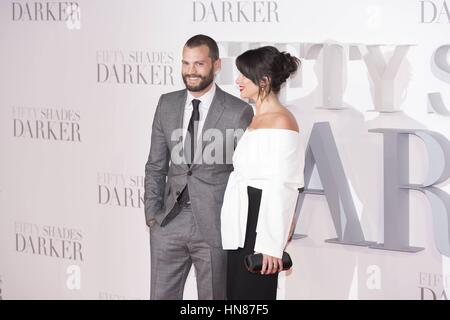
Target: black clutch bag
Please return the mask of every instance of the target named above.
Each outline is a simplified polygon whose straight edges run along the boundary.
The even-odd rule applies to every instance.
[[[256,254],[251,254],[246,256],[245,259],[245,265],[248,271],[253,273],[260,272],[262,268],[263,255],[260,253]],[[288,270],[292,267],[293,264],[290,256],[285,250],[282,255],[283,271]]]

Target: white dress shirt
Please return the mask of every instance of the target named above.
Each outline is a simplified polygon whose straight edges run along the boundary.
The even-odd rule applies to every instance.
[[[191,92],[188,90],[186,102],[184,110],[183,125],[183,145],[184,145],[188,127],[190,119],[192,115],[193,108],[192,101],[194,99],[200,100],[201,102],[199,106],[199,119],[197,135],[197,141],[201,139],[201,135],[205,120],[209,109],[213,100],[215,94],[216,88],[216,84],[214,83],[208,92],[197,98],[193,96]]]
[[[257,226],[256,230],[257,234],[254,251],[276,257],[281,258],[288,239],[289,233],[295,210],[298,193],[298,188],[304,187],[304,150],[302,141],[298,132],[286,129],[247,129],[238,144],[233,156],[234,171],[230,174],[225,193],[221,214],[221,230],[223,249],[236,249],[244,246],[248,212],[248,201],[247,186],[251,186],[262,190]]]

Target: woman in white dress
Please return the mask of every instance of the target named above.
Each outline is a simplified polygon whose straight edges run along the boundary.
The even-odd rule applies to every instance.
[[[230,175],[225,193],[221,216],[221,231],[223,248],[228,250],[227,281],[227,291],[228,299],[276,299],[278,274],[282,269],[282,255],[288,239],[299,189],[303,187],[304,150],[299,135],[299,128],[295,118],[279,101],[277,96],[281,86],[298,68],[300,63],[299,59],[270,45],[246,51],[237,58],[236,65],[241,74],[236,81],[240,88],[241,97],[254,100],[256,109],[255,116],[237,145],[233,158],[234,171]],[[254,252],[261,253],[263,257],[263,266],[260,273],[252,273],[247,270],[244,263],[245,256]]]

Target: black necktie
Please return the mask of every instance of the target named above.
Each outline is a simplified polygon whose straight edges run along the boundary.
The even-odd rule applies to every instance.
[[[197,141],[197,133],[199,118],[200,118],[199,113],[199,105],[201,101],[197,99],[192,100],[193,109],[191,117],[188,126],[187,134],[186,135],[184,147],[186,160],[189,166],[193,163]]]

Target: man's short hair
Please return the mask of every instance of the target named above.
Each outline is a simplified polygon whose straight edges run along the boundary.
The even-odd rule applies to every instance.
[[[197,47],[202,45],[206,45],[209,49],[209,56],[212,60],[214,62],[219,59],[219,51],[218,46],[215,40],[208,36],[200,34],[199,34],[192,37],[186,42],[185,46],[191,48]]]

